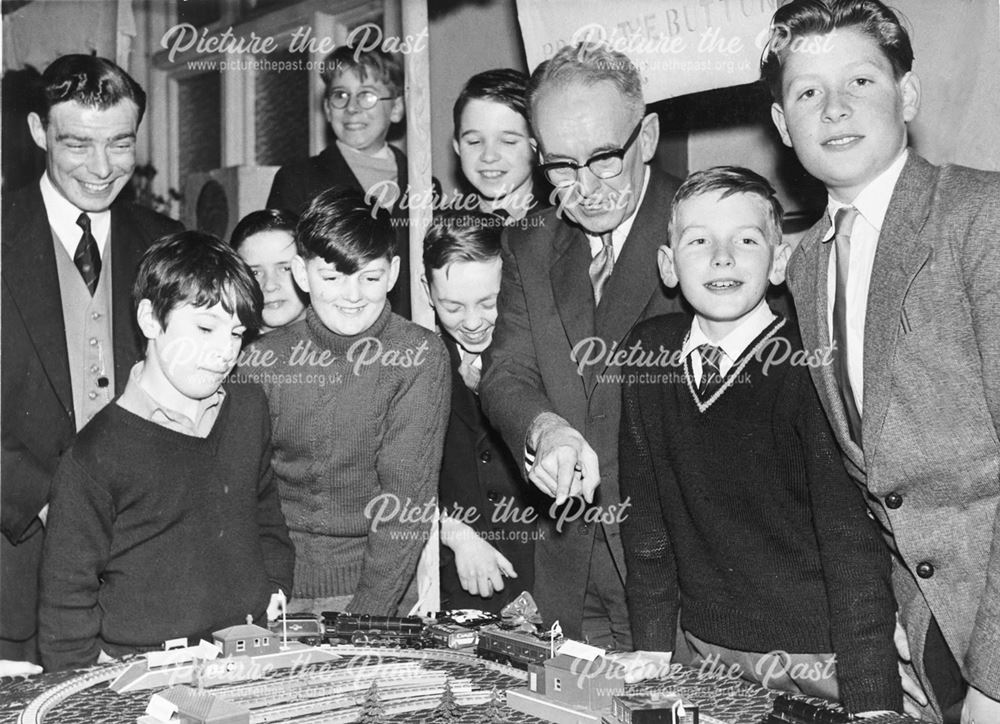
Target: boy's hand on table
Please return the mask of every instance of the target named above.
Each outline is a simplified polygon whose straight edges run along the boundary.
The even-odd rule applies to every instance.
[[[21,676],[26,677],[39,674],[43,671],[42,667],[27,661],[21,661],[0,659],[0,677],[12,677]]]
[[[276,593],[271,594],[270,600],[266,610],[266,616],[268,621],[273,621],[279,618],[283,610],[284,611],[287,604],[287,598],[280,588]]]
[[[553,413],[543,413],[534,421],[529,439],[534,439],[534,457],[526,451],[526,463],[528,467],[528,478],[542,491],[555,498],[556,505],[560,505],[571,497],[581,496],[589,503],[593,502],[594,492],[600,481],[599,461],[596,453],[583,436],[564,419]]]
[[[904,695],[903,700],[904,713],[914,718],[921,719],[923,710],[928,705],[928,700],[922,687],[918,681],[911,676],[908,667],[912,664],[908,640],[897,613],[894,635],[894,641],[900,661],[898,665]]]
[[[485,598],[504,588],[503,576],[516,579],[517,575],[510,561],[489,543],[481,538],[475,530],[466,524],[454,518],[443,517],[441,521],[441,540],[454,551],[456,568],[462,588],[472,595],[477,595]]]
[[[1000,721],[1000,701],[996,700],[970,685],[963,706],[961,716],[961,724],[992,724]]]
[[[625,667],[624,681],[627,685],[643,681],[661,678],[669,673],[672,656],[672,652],[648,651],[635,651],[631,652],[614,653],[608,654],[608,658]]]

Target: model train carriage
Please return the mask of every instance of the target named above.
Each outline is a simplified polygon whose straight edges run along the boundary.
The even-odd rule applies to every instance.
[[[280,637],[287,636],[288,640],[298,641],[306,645],[317,646],[324,642],[326,637],[324,624],[320,616],[310,613],[295,613],[286,615],[284,621],[280,618],[268,622],[268,630]]]
[[[552,656],[553,647],[557,648],[562,642],[562,637],[557,638],[554,644],[547,634],[542,636],[520,631],[508,631],[495,626],[486,626],[479,630],[479,639],[476,650],[478,655],[484,658],[502,663],[506,663],[525,670],[530,663],[540,664]]]
[[[331,643],[348,643],[356,645],[393,646],[419,648],[423,646],[424,623],[419,617],[398,617],[363,614],[354,614],[339,612],[322,612],[326,639]]]
[[[456,649],[475,646],[478,640],[478,632],[472,629],[453,623],[434,623],[427,626],[426,631],[426,638],[433,647]]]

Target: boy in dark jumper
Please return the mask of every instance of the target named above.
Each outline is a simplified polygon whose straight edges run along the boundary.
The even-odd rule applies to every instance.
[[[670,244],[659,249],[660,276],[669,287],[679,285],[696,315],[664,315],[640,324],[625,345],[674,359],[677,366],[653,369],[639,362],[625,367],[620,455],[622,496],[633,504],[621,528],[628,566],[627,593],[636,650],[674,652],[678,618],[694,663],[720,664],[769,687],[839,700],[852,712],[901,709],[902,697],[893,644],[894,612],[888,555],[859,494],[846,475],[811,381],[794,324],[774,314],[764,301],[768,283],[782,283],[789,249],[781,240],[781,208],[768,181],[744,168],[720,167],[693,174],[677,192],[668,231]]]
[[[274,465],[284,510],[296,549],[296,585],[290,611],[344,610],[381,615],[407,614],[416,601],[416,566],[434,516],[436,491],[450,398],[448,354],[435,333],[393,314],[386,299],[399,274],[399,258],[395,252],[395,237],[388,213],[367,203],[361,191],[336,186],[318,195],[302,217],[296,229],[297,254],[292,263],[293,278],[312,300],[303,320],[270,332],[250,347],[239,372],[262,384],[269,400],[273,426]]]
[[[270,430],[266,399],[256,387],[222,385],[236,361],[244,335],[260,325],[261,293],[248,268],[230,246],[207,234],[190,231],[164,237],[143,256],[133,289],[139,326],[147,342],[145,359],[133,367],[124,392],[85,427],[62,460],[55,477],[40,579],[40,650],[48,671],[88,666],[107,655],[117,656],[158,647],[168,638],[210,638],[211,631],[243,622],[248,613],[261,622],[279,590],[291,590],[294,552],[282,514],[270,462]]]

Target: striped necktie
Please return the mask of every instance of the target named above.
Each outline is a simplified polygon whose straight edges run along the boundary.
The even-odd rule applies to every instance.
[[[601,235],[602,248],[593,258],[589,267],[589,274],[594,292],[595,306],[600,304],[604,288],[613,271],[614,265],[614,255],[611,232]]]
[[[702,344],[697,348],[701,357],[702,365],[701,377],[698,389],[698,395],[702,400],[709,399],[722,385],[722,377],[720,365],[724,351],[719,347],[708,344]]]

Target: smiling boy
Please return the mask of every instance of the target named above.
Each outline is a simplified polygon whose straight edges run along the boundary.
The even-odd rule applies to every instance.
[[[378,48],[367,49],[346,44],[334,50],[323,60],[321,74],[324,85],[323,113],[336,139],[318,155],[283,166],[276,174],[266,204],[267,208],[285,209],[301,215],[318,194],[336,185],[348,186],[366,192],[377,203],[392,212],[396,221],[397,244],[403,249],[408,239],[408,211],[403,196],[409,192],[407,155],[386,141],[392,126],[401,122],[405,114],[403,68],[399,58]],[[390,294],[390,302],[397,313],[409,316],[410,302],[409,263],[408,254],[400,257],[400,272]]]
[[[240,373],[261,382],[269,400],[273,424],[274,468],[279,481],[283,508],[297,552],[294,595],[289,611],[345,610],[382,615],[407,614],[415,601],[417,563],[429,525],[402,514],[373,526],[371,501],[386,500],[405,510],[433,508],[449,406],[448,355],[439,339],[431,332],[392,313],[386,299],[400,272],[389,213],[366,202],[360,190],[337,186],[319,195],[304,213],[296,229],[297,254],[292,264],[296,283],[311,296],[305,319],[269,333],[252,346],[252,360],[241,366]]]
[[[536,154],[536,145],[529,129],[525,96],[528,77],[514,69],[495,69],[477,74],[467,81],[453,107],[454,132],[453,147],[459,158],[463,174],[479,194],[481,210],[515,220],[523,218],[537,204],[533,191],[533,176]]]
[[[771,688],[839,700],[853,713],[901,708],[902,694],[894,660],[893,615],[889,559],[858,491],[847,478],[806,368],[789,363],[767,364],[773,350],[802,349],[793,325],[772,312],[764,299],[769,284],[783,281],[788,249],[781,236],[782,209],[767,181],[750,170],[718,166],[691,175],[675,195],[666,245],[659,252],[660,275],[667,286],[679,286],[695,315],[664,315],[639,324],[627,343],[649,351],[680,352],[683,368],[626,366],[619,458],[622,499],[631,499],[630,515],[620,524],[628,568],[627,591],[635,648],[647,652],[675,652],[678,620],[694,666],[710,660]]]
[[[934,167],[908,147],[907,123],[919,112],[921,86],[914,72],[911,41],[896,15],[878,0],[796,0],[776,12],[761,71],[773,97],[772,116],[784,143],[794,149],[804,167],[826,185],[829,196],[825,215],[804,237],[789,265],[789,286],[795,299],[803,338],[808,347],[836,346],[835,364],[812,372],[851,476],[868,491],[867,501],[895,557],[894,585],[905,635],[899,654],[912,662],[926,691],[932,694],[930,717],[979,722],[1000,721],[1000,449],[1000,302],[996,271],[1000,266],[1000,175],[954,166]]]
[[[145,360],[134,365],[123,394],[88,423],[62,460],[55,477],[40,579],[40,651],[47,671],[92,665],[103,654],[115,657],[159,647],[167,638],[208,637],[215,630],[244,621],[248,613],[261,622],[276,591],[290,589],[294,552],[281,512],[270,462],[268,409],[262,393],[253,387],[223,385],[235,362],[245,333],[259,325],[260,290],[233,249],[211,235],[185,232],[163,238],[142,257],[133,292],[139,326],[147,342]]]

